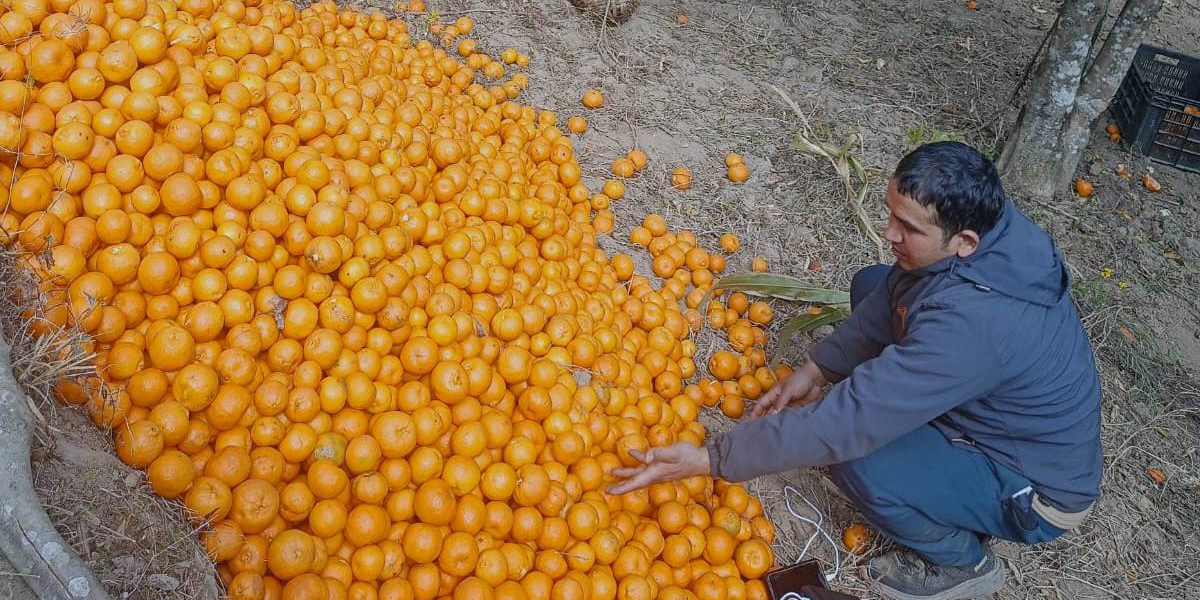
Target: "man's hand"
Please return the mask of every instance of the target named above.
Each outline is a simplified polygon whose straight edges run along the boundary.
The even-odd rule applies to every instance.
[[[641,462],[644,466],[613,469],[612,474],[625,480],[608,487],[608,494],[619,495],[657,483],[673,481],[699,475],[706,475],[710,473],[710,465],[708,451],[704,446],[698,447],[686,442],[679,442],[669,446],[652,448],[644,454],[635,450],[630,451],[631,456]]]
[[[797,408],[813,402],[819,397],[822,387],[825,383],[825,379],[817,366],[810,360],[798,370],[794,372],[758,399],[751,413],[751,418],[757,418],[777,413],[788,407]]]

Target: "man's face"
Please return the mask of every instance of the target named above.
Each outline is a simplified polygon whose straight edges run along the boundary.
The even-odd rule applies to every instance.
[[[888,241],[900,267],[906,271],[926,267],[955,254],[966,256],[974,251],[974,244],[970,244],[970,249],[964,247],[964,232],[955,235],[946,243],[943,230],[936,222],[936,210],[933,205],[925,206],[898,191],[895,177],[889,183],[885,200],[890,210],[890,220],[883,237]]]

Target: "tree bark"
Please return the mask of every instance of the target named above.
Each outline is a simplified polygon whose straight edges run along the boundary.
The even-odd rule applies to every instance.
[[[1026,102],[1019,115],[1015,130],[1006,143],[998,165],[1005,174],[1010,189],[1019,193],[1045,199],[1052,197],[1061,158],[1059,136],[1075,104],[1077,92],[1092,49],[1092,40],[1106,13],[1106,0],[1065,0],[1060,11],[1060,17],[1043,57],[1034,74]]]
[[[1089,66],[1082,80],[1065,130],[1060,138],[1060,163],[1055,188],[1060,190],[1068,187],[1089,140],[1091,129],[1095,121],[1112,100],[1126,73],[1135,53],[1151,22],[1157,15],[1163,4],[1162,0],[1127,0],[1109,33],[1099,53]]]

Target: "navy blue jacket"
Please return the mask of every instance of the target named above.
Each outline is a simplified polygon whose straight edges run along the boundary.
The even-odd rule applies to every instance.
[[[907,272],[893,266],[884,284],[869,294],[837,331],[811,348],[811,358],[834,385],[820,402],[744,423],[710,441],[716,475],[736,482],[797,467],[837,464],[864,456],[929,422],[949,438],[968,438],[989,457],[1032,480],[1037,493],[1058,509],[1073,513],[1087,508],[1098,496],[1103,464],[1100,440],[1100,386],[1091,348],[1070,295],[1070,279],[1064,262],[1049,236],[1006,201],[1000,221],[981,240],[978,250],[966,259],[953,256],[928,267]]]

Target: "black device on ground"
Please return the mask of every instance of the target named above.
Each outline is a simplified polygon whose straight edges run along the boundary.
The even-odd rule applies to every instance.
[[[858,600],[850,596],[830,591],[827,586],[825,576],[818,561],[813,558],[794,565],[774,570],[765,575],[764,579],[770,600]]]
[[[1200,172],[1200,59],[1170,50],[1144,44],[1139,47],[1127,73],[1109,108],[1118,126],[1124,142],[1133,151],[1147,156],[1155,162],[1170,165],[1187,171]]]

